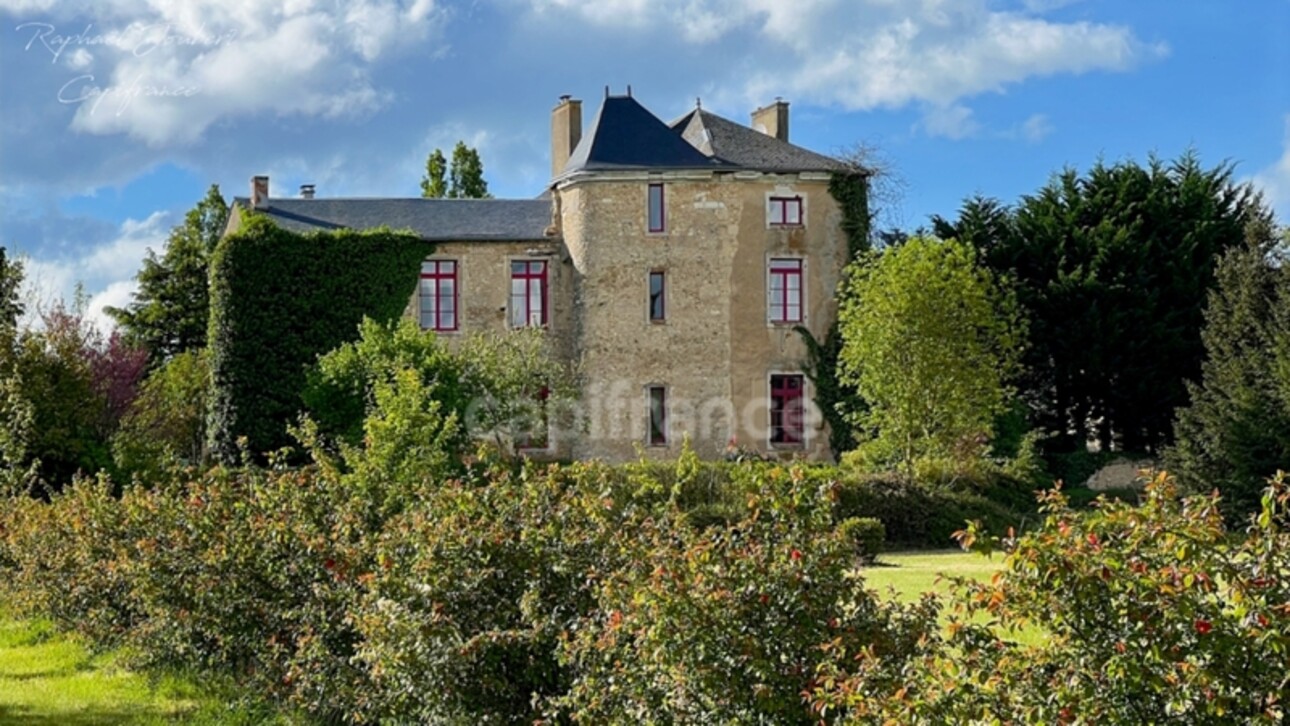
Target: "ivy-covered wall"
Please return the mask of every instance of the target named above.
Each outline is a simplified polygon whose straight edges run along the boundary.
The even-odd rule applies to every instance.
[[[830,447],[835,457],[855,447],[855,439],[847,416],[864,406],[853,389],[839,382],[836,370],[842,342],[838,323],[835,319],[823,341],[818,340],[804,327],[796,328],[808,345],[809,359],[806,371],[814,386],[816,403],[830,427]],[[853,261],[862,252],[869,250],[871,246],[872,213],[869,207],[869,190],[868,175],[859,171],[835,173],[830,181],[829,192],[838,204],[842,214],[841,226],[848,243],[848,262]]]
[[[208,337],[211,358],[212,400],[208,415],[208,434],[211,454],[216,460],[229,461],[238,457],[238,438],[245,437],[250,451],[261,454],[288,444],[286,429],[302,408],[300,396],[307,368],[320,355],[354,338],[364,315],[386,323],[402,314],[419,278],[420,261],[433,251],[433,244],[412,233],[385,229],[298,234],[282,229],[267,218],[240,209],[243,219],[239,229],[219,242],[211,262],[211,309]]]

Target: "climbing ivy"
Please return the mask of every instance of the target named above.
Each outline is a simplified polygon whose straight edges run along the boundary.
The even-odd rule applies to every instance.
[[[402,315],[417,284],[420,261],[433,251],[433,245],[413,233],[380,228],[366,231],[345,230],[300,234],[280,228],[267,217],[243,211],[242,227],[219,242],[211,261],[211,311],[208,334],[213,396],[208,414],[208,434],[211,453],[217,460],[230,461],[238,456],[238,439],[244,437],[250,452],[264,453],[288,444],[286,427],[299,414],[306,369],[321,355],[356,337],[364,315],[385,323]]]
[[[830,428],[830,447],[835,457],[854,448],[856,443],[848,416],[864,407],[854,389],[840,382],[836,373],[838,358],[843,342],[836,319],[821,342],[805,327],[798,326],[796,330],[802,337],[808,348],[806,375],[814,384],[816,402]],[[860,254],[870,249],[872,214],[869,207],[869,193],[868,174],[861,170],[850,170],[833,174],[829,184],[829,193],[838,204],[842,215],[841,227],[847,239],[848,262],[855,260]],[[841,287],[834,294],[841,295]]]

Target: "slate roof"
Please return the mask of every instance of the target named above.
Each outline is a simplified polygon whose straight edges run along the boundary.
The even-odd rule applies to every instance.
[[[657,168],[682,169],[706,169],[728,166],[724,161],[707,156],[689,143],[630,96],[608,96],[572,153],[561,175],[584,170],[623,170]]]
[[[384,225],[394,229],[409,229],[432,241],[474,240],[527,241],[552,239],[544,233],[552,221],[551,202],[543,199],[502,200],[398,198],[271,198],[268,208],[257,211],[268,215],[279,227],[296,232],[322,231],[343,228],[362,230]],[[236,197],[234,203],[250,209],[250,202],[247,197]]]
[[[696,109],[671,123],[670,127],[689,143],[705,154],[719,159],[738,168],[771,172],[790,172],[811,171],[830,172],[846,169],[845,165],[834,159],[787,142],[701,109]]]

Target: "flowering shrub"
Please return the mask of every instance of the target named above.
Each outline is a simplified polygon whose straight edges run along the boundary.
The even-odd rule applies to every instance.
[[[980,550],[1008,548],[1005,568],[989,583],[960,582],[955,611],[944,640],[918,659],[898,688],[877,694],[856,691],[850,664],[832,663],[822,671],[835,681],[814,694],[819,707],[848,709],[856,722],[872,719],[912,723],[1285,723],[1290,685],[1290,489],[1278,476],[1263,498],[1263,509],[1243,537],[1225,531],[1217,496],[1181,499],[1172,479],[1163,473],[1153,479],[1141,508],[1107,500],[1093,513],[1074,512],[1058,492],[1045,495],[1043,528],[1020,538],[986,538],[974,527],[960,533],[963,543]],[[1013,642],[1006,636],[1025,626],[1041,628],[1047,637],[1034,646]],[[980,612],[989,617],[989,624],[971,624],[967,618]]]

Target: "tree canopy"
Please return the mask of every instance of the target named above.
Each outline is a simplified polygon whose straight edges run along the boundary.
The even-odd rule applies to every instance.
[[[209,306],[209,289],[208,272],[210,257],[226,226],[229,208],[217,185],[211,185],[205,197],[186,214],[184,222],[172,229],[161,257],[150,249],[136,278],[140,286],[132,302],[124,308],[107,308],[106,312],[116,320],[127,342],[146,349],[154,365],[182,352],[203,347],[206,341]]]
[[[988,270],[977,265],[975,250],[965,243],[920,237],[882,253],[864,253],[851,268],[839,318],[843,342],[840,359],[844,381],[854,384],[868,407],[857,416],[861,428],[859,456],[870,466],[881,467],[898,464],[908,469],[922,459],[972,460],[982,455],[991,438],[994,417],[1004,410],[1020,344],[1021,326],[1011,301]]]
[[[421,181],[422,196],[426,198],[466,198],[477,199],[492,198],[483,175],[483,164],[476,149],[468,146],[462,141],[458,141],[452,152],[451,165],[447,164],[443,152],[437,148],[432,151],[426,162],[426,172]]]
[[[1206,293],[1214,286],[1214,263],[1223,252],[1241,243],[1247,222],[1266,214],[1250,187],[1235,183],[1231,164],[1205,169],[1194,153],[1188,153],[1169,164],[1153,157],[1145,166],[1130,162],[1095,165],[1086,175],[1069,168],[1011,208],[993,199],[969,198],[954,221],[934,217],[935,233],[974,245],[986,267],[1011,280],[1030,326],[1030,344],[1024,360],[1027,375],[1020,386],[1033,425],[1053,434],[1052,449],[1071,452],[1092,439],[1105,450],[1155,451],[1170,439],[1174,409],[1188,402],[1184,381],[1198,377],[1205,350],[1200,337]]]

